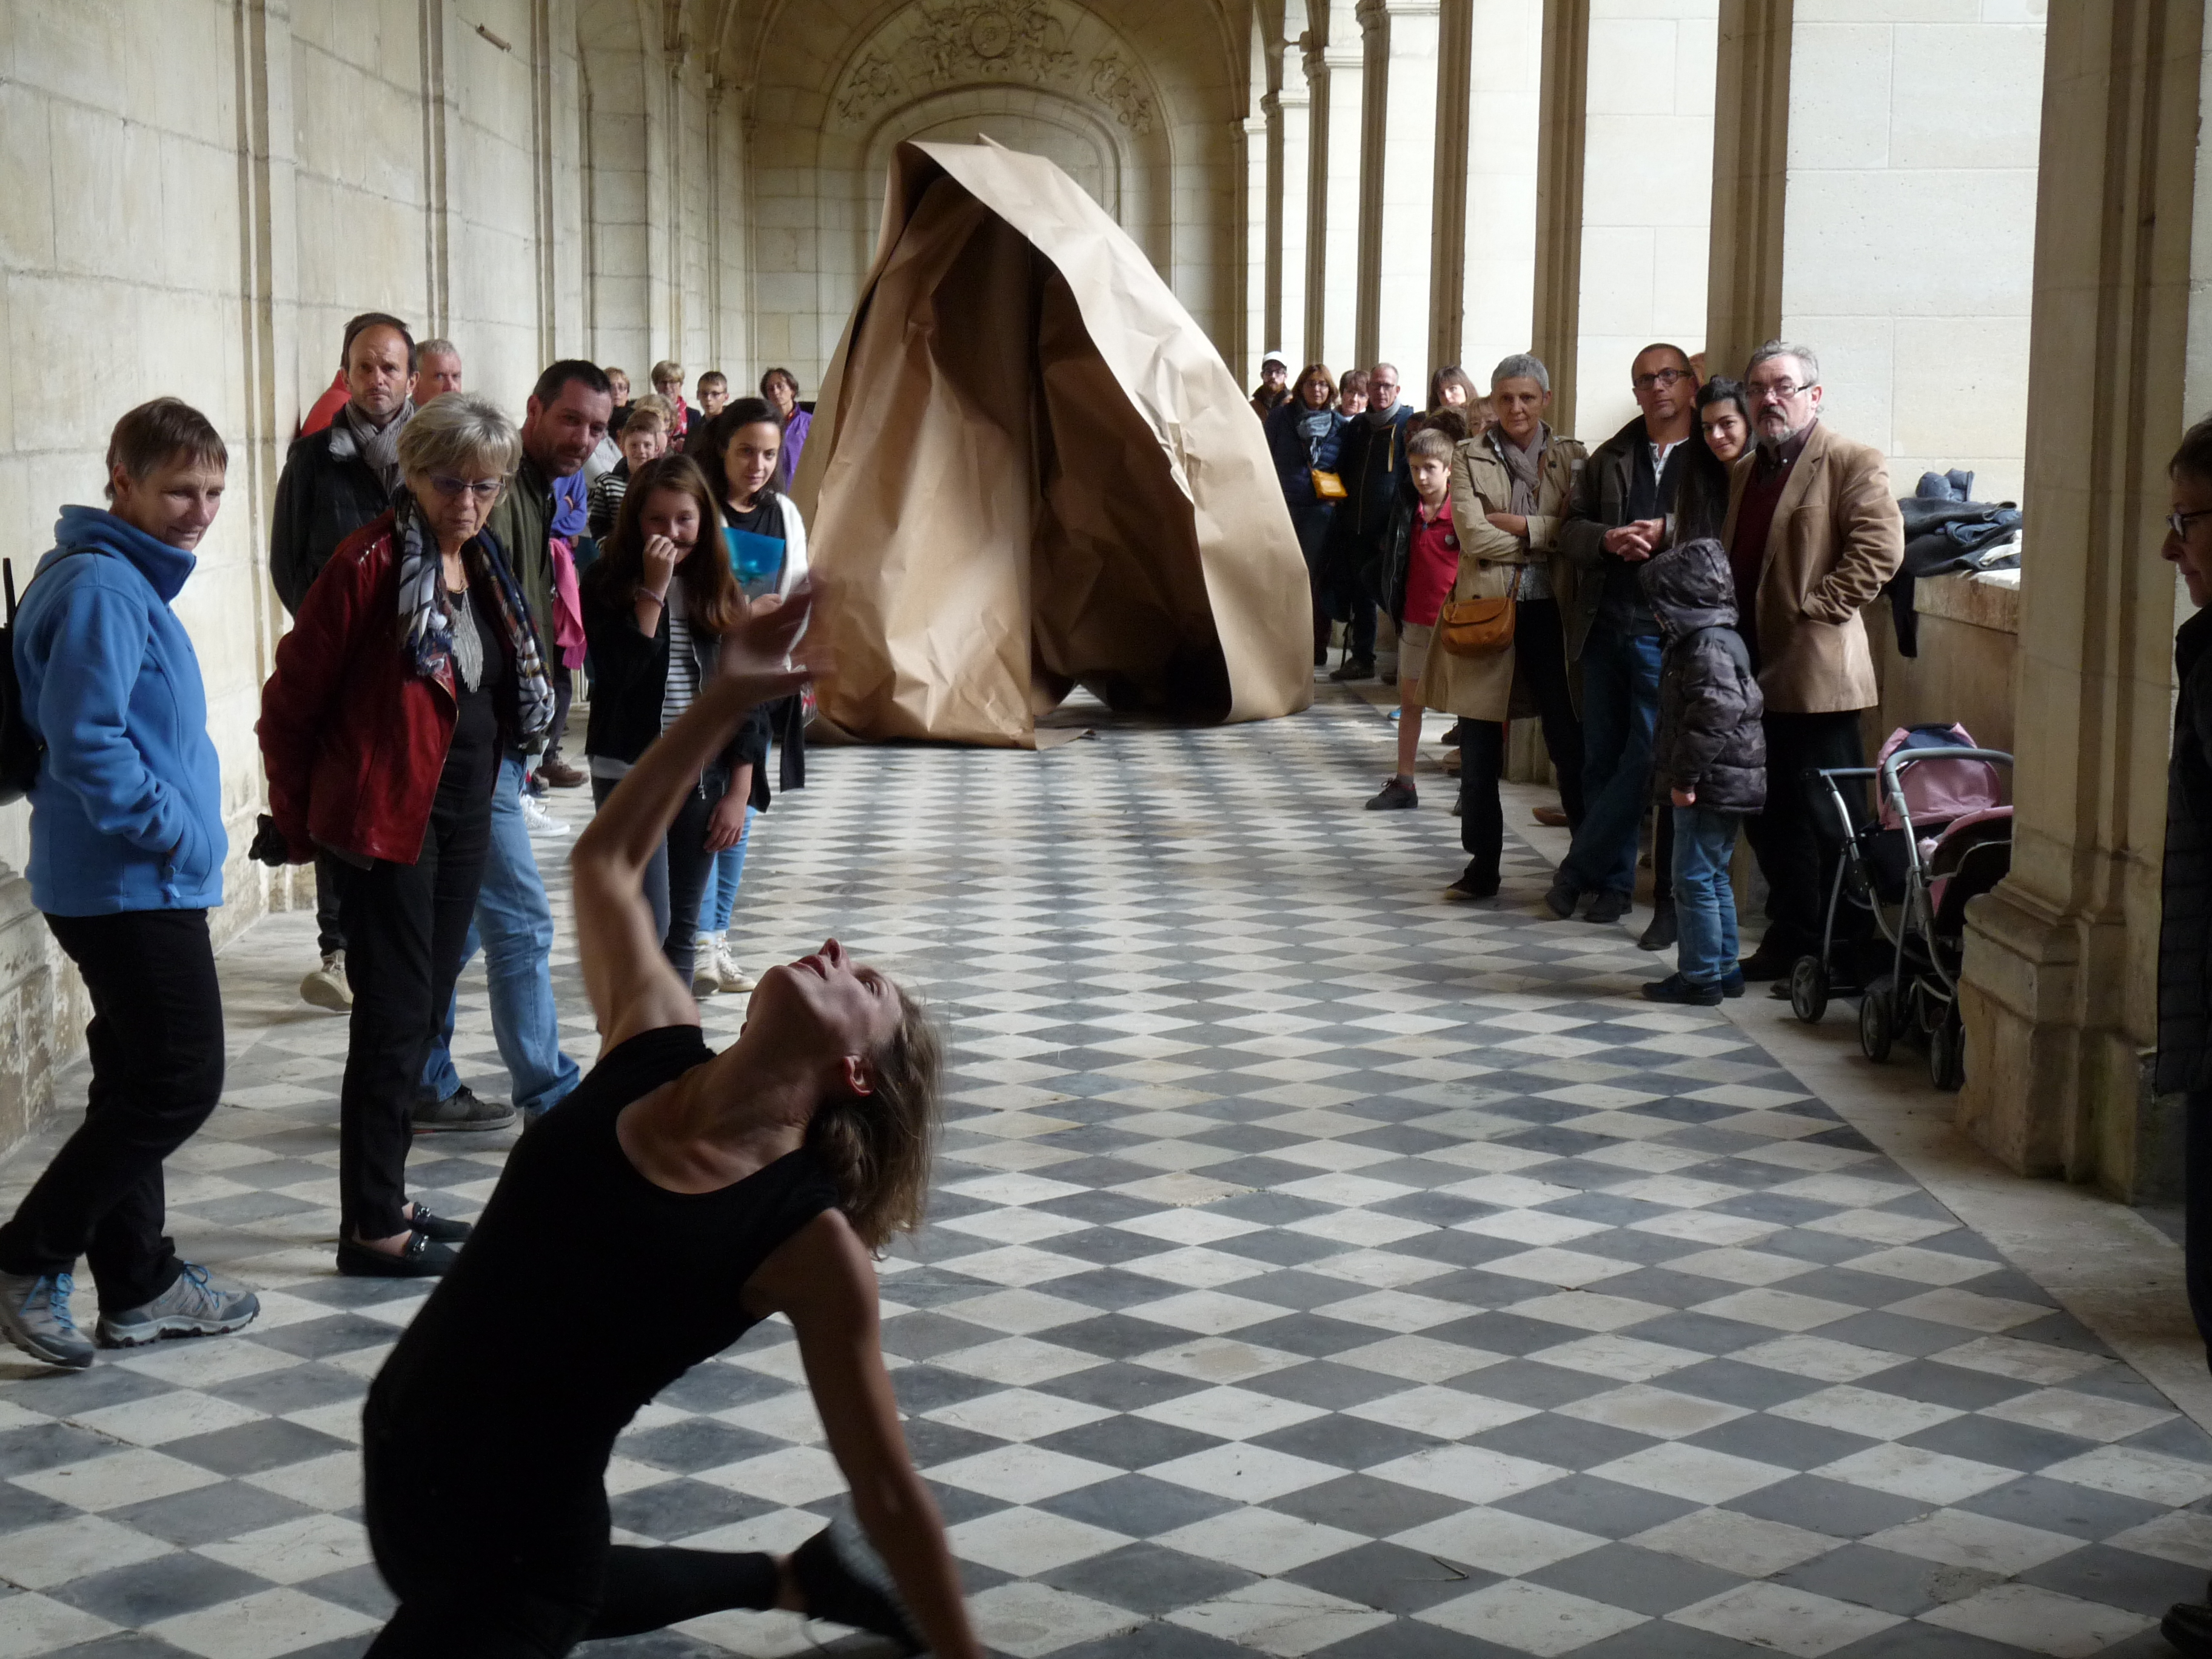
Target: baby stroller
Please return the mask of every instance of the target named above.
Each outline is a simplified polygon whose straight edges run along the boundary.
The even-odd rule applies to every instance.
[[[1871,768],[1823,769],[1819,775],[1844,838],[1845,852],[1829,896],[1820,952],[1799,957],[1792,971],[1790,998],[1796,1015],[1809,1024],[1820,1020],[1832,994],[1858,994],[1860,1044],[1870,1060],[1884,1062],[1900,1034],[1925,1042],[1931,1080],[1939,1090],[1956,1091],[1964,1082],[1964,1044],[1957,988],[1962,963],[1964,912],[1968,900],[1992,889],[2010,869],[2012,817],[1997,767],[2011,768],[2011,755],[1976,746],[1961,726],[1924,726],[1895,732]],[[1876,779],[1880,805],[1875,819],[1856,825],[1843,793],[1844,784]]]

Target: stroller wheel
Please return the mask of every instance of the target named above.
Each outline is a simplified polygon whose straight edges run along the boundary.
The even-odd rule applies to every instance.
[[[1862,1048],[1869,1060],[1878,1064],[1887,1061],[1893,1045],[1895,1032],[1891,978],[1885,974],[1869,985],[1863,995],[1859,1008],[1859,1033]]]
[[[1941,1091],[1956,1091],[1963,1086],[1965,1073],[1963,1029],[1955,1008],[1948,1011],[1931,1030],[1929,1045],[1929,1066],[1932,1085]]]
[[[1798,957],[1790,975],[1790,997],[1792,1011],[1800,1020],[1808,1024],[1820,1022],[1828,1001],[1830,988],[1828,975],[1820,957],[1808,955]]]

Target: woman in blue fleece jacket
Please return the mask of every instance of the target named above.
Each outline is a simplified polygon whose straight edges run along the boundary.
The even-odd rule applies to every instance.
[[[85,1118],[0,1231],[0,1334],[37,1358],[70,1370],[90,1364],[94,1345],[76,1328],[70,1305],[76,1257],[87,1255],[100,1294],[99,1343],[110,1347],[238,1329],[259,1311],[255,1295],[179,1260],[164,1233],[163,1159],[198,1130],[217,1103],[223,1077],[223,1024],[207,913],[220,903],[226,848],[217,756],[207,733],[204,692],[191,640],[170,606],[195,566],[194,550],[218,510],[228,459],[221,438],[203,416],[179,400],[163,398],[130,411],[116,427],[107,454],[111,510],[67,506],[16,617],[13,651],[26,721],[45,746],[32,801],[32,897],[83,977],[94,1013],[87,1034],[93,1072]]]

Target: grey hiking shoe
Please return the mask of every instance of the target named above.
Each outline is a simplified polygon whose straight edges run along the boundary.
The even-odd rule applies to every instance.
[[[483,1100],[464,1084],[453,1095],[437,1102],[418,1102],[410,1114],[412,1131],[416,1135],[445,1133],[475,1133],[503,1129],[514,1124],[516,1115],[515,1108],[503,1102]]]
[[[94,1345],[76,1328],[69,1307],[74,1280],[70,1273],[29,1275],[0,1272],[0,1332],[12,1345],[47,1364],[70,1370],[88,1368],[94,1357]]]
[[[138,1307],[100,1315],[96,1329],[99,1344],[106,1348],[142,1346],[166,1338],[218,1334],[237,1330],[252,1321],[261,1310],[255,1292],[215,1277],[204,1267],[186,1263],[175,1284],[160,1296]]]

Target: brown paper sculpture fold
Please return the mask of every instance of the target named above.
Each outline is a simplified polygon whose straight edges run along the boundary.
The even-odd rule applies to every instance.
[[[1311,697],[1307,576],[1260,425],[1219,356],[1136,245],[1079,186],[1048,160],[985,144],[902,143],[892,163],[877,257],[824,382],[793,494],[808,519],[813,562],[836,594],[824,615],[836,667],[818,691],[822,714],[854,736],[1034,747],[1037,720],[1081,684],[1114,708],[1198,721],[1246,720],[1295,713]]]

